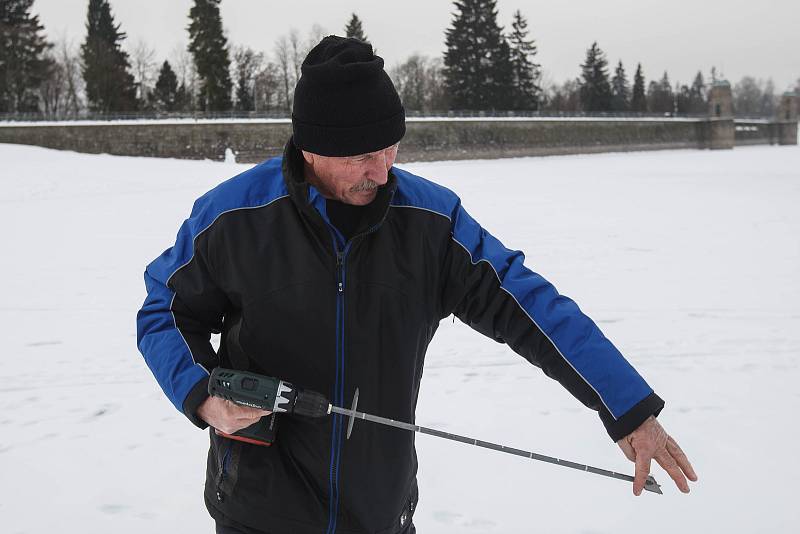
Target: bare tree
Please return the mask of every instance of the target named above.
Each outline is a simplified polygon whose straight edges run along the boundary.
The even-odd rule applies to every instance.
[[[291,113],[293,90],[296,80],[294,76],[294,69],[292,65],[291,50],[289,39],[285,36],[281,36],[276,40],[274,52],[280,74],[283,87],[282,98],[282,107],[287,113]]]
[[[254,89],[256,73],[260,71],[264,59],[263,54],[254,52],[250,47],[239,46],[234,49],[234,60],[233,64],[236,102],[235,103],[235,109],[239,111],[251,111],[255,110],[255,100]]]
[[[277,69],[282,87],[280,98],[280,105],[287,113],[291,113],[294,88],[301,75],[301,65],[310,50],[319,43],[326,32],[324,28],[318,24],[313,24],[306,39],[302,41],[299,30],[292,28],[287,35],[280,36],[275,42],[273,51],[274,63]],[[275,74],[275,66],[270,73]]]
[[[734,85],[732,92],[734,109],[736,114],[743,115],[754,115],[759,114],[763,96],[762,83],[751,76],[744,76],[739,82]]]
[[[142,106],[146,106],[154,83],[157,75],[157,66],[155,50],[144,41],[139,38],[130,56],[137,89],[137,98]]]
[[[39,102],[41,110],[46,116],[57,117],[62,113],[66,90],[65,70],[63,66],[52,53],[47,53],[44,58],[50,63],[46,75],[38,87],[39,97]]]
[[[183,111],[193,111],[197,109],[196,101],[198,82],[198,78],[193,58],[185,45],[177,44],[173,49],[171,55],[172,59],[171,63],[174,67],[179,83],[179,87],[183,88],[182,95],[184,100],[182,103],[183,107]]]
[[[291,28],[288,39],[290,47],[290,54],[291,62],[294,73],[294,78],[296,82],[300,77],[301,65],[307,53],[305,45],[301,40],[298,30]]]
[[[775,87],[774,82],[770,77],[766,82],[763,88],[762,97],[760,105],[760,114],[765,117],[773,117],[775,114],[778,102],[775,93]]]
[[[254,108],[256,112],[269,112],[282,107],[281,102],[282,77],[279,65],[273,62],[267,62],[260,71],[256,74],[254,84]]]
[[[85,107],[85,91],[84,80],[82,75],[80,54],[78,48],[73,42],[69,42],[62,38],[57,46],[59,62],[63,65],[65,71],[66,89],[66,98],[64,110],[67,115],[78,115]]]
[[[432,59],[426,56],[415,53],[404,62],[394,66],[389,73],[395,85],[406,110],[410,112],[428,113],[447,109],[446,91],[444,86],[443,65],[441,58]]]
[[[426,80],[425,97],[427,104],[426,112],[442,112],[450,108],[448,94],[446,89],[444,73],[444,63],[442,57],[436,57],[428,61],[426,69]]]
[[[545,99],[541,108],[543,110],[553,112],[576,112],[581,110],[580,95],[580,85],[579,81],[575,79],[565,81],[562,85],[548,81],[543,84],[545,89]]]
[[[38,89],[41,111],[46,115],[59,118],[70,115],[77,115],[81,109],[82,80],[79,57],[74,46],[62,37],[46,55],[46,59],[49,65],[46,77]]]
[[[405,62],[398,64],[390,70],[390,76],[394,83],[403,104],[407,111],[412,111],[422,112],[426,107],[426,75],[427,57],[415,53],[408,58]]]
[[[324,38],[328,34],[324,27],[316,23],[315,22],[310,29],[306,45],[305,55]]]

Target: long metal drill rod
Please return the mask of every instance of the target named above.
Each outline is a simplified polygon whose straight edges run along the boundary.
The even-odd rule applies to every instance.
[[[417,425],[407,423],[331,405],[328,411],[353,418],[357,418],[410,431],[417,432],[510,454],[591,473],[629,482],[633,482],[634,477],[608,470],[523,450],[446,432]],[[644,487],[646,491],[662,494],[660,486],[652,476],[648,476]]]

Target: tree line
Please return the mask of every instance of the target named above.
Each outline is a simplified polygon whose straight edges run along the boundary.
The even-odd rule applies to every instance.
[[[84,40],[78,45],[48,42],[42,24],[32,10],[34,0],[0,0],[0,113],[38,112],[50,116],[78,115],[86,111],[104,114],[132,112],[252,112],[285,116],[291,113],[293,92],[305,54],[328,32],[315,24],[304,37],[295,28],[276,39],[270,53],[230,44],[224,31],[219,6],[221,0],[194,0],[187,17],[188,47],[175,49],[164,61],[157,60],[155,51],[142,41],[126,47],[127,36],[114,17],[109,0],[88,0]],[[450,26],[445,31],[445,52],[441,58],[415,54],[387,69],[409,113],[430,114],[451,111],[488,112],[551,112],[705,114],[708,83],[700,70],[691,84],[671,83],[668,73],[647,82],[640,62],[631,79],[620,59],[611,73],[607,57],[595,41],[588,48],[577,77],[559,84],[546,81],[527,19],[519,9],[513,13],[509,32],[498,23],[497,0],[456,0]],[[745,77],[733,87],[735,112],[742,114],[774,115],[776,101],[774,82]],[[369,42],[362,20],[353,12],[342,33]],[[712,83],[722,78],[713,67],[709,76]]]

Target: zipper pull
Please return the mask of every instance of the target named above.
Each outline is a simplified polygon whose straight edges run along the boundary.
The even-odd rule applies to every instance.
[[[337,257],[336,262],[337,270],[338,288],[338,292],[341,293],[343,292],[342,270],[343,262],[343,255],[341,251],[337,250],[336,253]]]

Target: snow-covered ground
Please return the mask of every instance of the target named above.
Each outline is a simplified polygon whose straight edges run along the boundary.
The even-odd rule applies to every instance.
[[[660,419],[688,453],[701,477],[689,496],[680,494],[660,468],[654,471],[666,494],[633,497],[627,483],[423,436],[417,438],[421,500],[414,520],[422,534],[453,533],[797,532],[800,527],[798,442],[800,431],[800,147],[751,147],[725,151],[678,151],[414,164],[406,167],[457,190],[473,215],[510,247],[526,250],[528,265],[546,276],[594,318],[668,403]],[[135,533],[212,532],[202,499],[207,437],[178,414],[157,387],[136,348],[134,317],[144,297],[142,268],[171,243],[194,198],[247,165],[87,155],[0,144],[0,251],[2,354],[0,358],[0,533]],[[629,473],[633,468],[606,435],[598,419],[561,388],[508,349],[446,319],[429,352],[418,410],[418,423]]]

